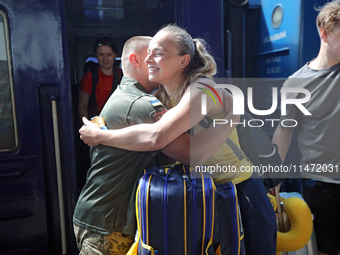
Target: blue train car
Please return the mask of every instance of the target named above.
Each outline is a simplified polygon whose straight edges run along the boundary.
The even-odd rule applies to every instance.
[[[278,98],[280,98],[280,89],[284,81],[307,62],[316,57],[319,51],[320,41],[316,27],[316,17],[318,13],[315,8],[325,4],[328,0],[301,0],[297,1],[281,0],[260,0],[256,10],[254,9],[249,21],[259,20],[251,23],[255,25],[248,26],[248,30],[251,44],[248,44],[248,77],[256,77],[256,79],[250,79],[248,84],[243,88],[253,87],[253,98],[254,108],[262,110],[271,108],[273,101],[273,88],[277,88]],[[296,133],[294,133],[293,140],[285,161],[286,164],[290,164],[299,165],[301,157],[297,144],[297,140]],[[280,99],[275,110],[270,116],[255,116],[259,119],[279,119],[281,114]],[[263,127],[264,131],[271,137],[279,121],[276,121],[274,126],[267,122]],[[301,184],[292,184],[292,190],[301,192]]]
[[[93,47],[94,40],[101,36],[111,36],[121,50],[126,39],[136,35],[152,35],[165,24],[175,23],[186,28],[194,37],[199,36],[205,38],[210,45],[210,50],[216,57],[220,77],[224,77],[225,71],[224,19],[226,6],[222,0],[215,1],[207,8],[206,1],[159,0],[143,1],[75,0],[28,0],[24,1],[0,0],[0,254],[78,254],[72,227],[72,215],[87,169],[81,169],[79,162],[84,160],[84,155],[79,155],[77,144],[79,138],[75,105],[76,97],[73,91],[83,74],[83,66],[87,58],[94,56]],[[229,3],[234,8],[239,8],[247,2],[234,0]]]
[[[260,4],[260,8],[256,10],[254,16],[260,22],[254,22],[249,25],[248,35],[250,44],[248,44],[248,68],[247,77],[257,78],[254,90],[254,105],[256,109],[269,109],[272,104],[272,88],[275,87],[279,90],[286,79],[306,63],[316,57],[319,49],[320,41],[316,27],[316,20],[317,12],[314,8],[324,4],[327,0],[303,0],[299,1],[275,0],[262,0]],[[271,117],[276,118],[280,116],[280,106],[277,110]],[[273,129],[267,129],[268,134],[272,134]]]
[[[68,56],[64,14],[64,3],[60,1],[0,1],[0,44],[1,60],[0,74],[1,88],[1,109],[0,120],[1,124],[0,161],[0,254],[63,254],[76,249],[66,240],[71,240],[72,226],[71,222],[74,204],[78,194],[74,159],[75,152],[73,144],[72,123],[73,119],[70,96]]]
[[[255,77],[276,78],[283,78],[287,77],[293,73],[308,61],[317,56],[319,46],[319,38],[316,27],[316,19],[317,11],[314,9],[327,1],[313,0],[290,1],[284,0],[276,0],[266,1],[262,0],[261,5],[260,30],[258,47],[254,52],[256,64],[254,71]]]
[[[210,51],[215,58],[218,68],[217,77],[254,77],[267,80],[256,85],[255,98],[265,98],[254,102],[257,109],[266,109],[271,102],[269,90],[272,86],[280,87],[284,79],[316,54],[317,47],[314,4],[320,4],[321,0],[282,1],[276,0],[217,0],[210,2],[199,0],[29,0],[24,1],[10,0],[0,0],[0,254],[78,254],[72,228],[73,210],[84,181],[87,169],[81,164],[87,156],[79,154],[79,121],[76,108],[77,85],[83,75],[83,66],[87,58],[94,56],[93,43],[100,36],[111,36],[121,52],[124,42],[133,35],[152,35],[165,24],[174,23],[184,27],[194,37],[203,37],[210,46]]]

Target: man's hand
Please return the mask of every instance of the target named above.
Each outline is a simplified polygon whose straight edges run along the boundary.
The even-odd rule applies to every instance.
[[[90,146],[95,146],[99,144],[100,144],[98,137],[98,134],[102,131],[99,126],[99,125],[92,123],[87,118],[83,117],[82,120],[84,124],[85,125],[81,127],[79,131],[80,135],[80,139],[82,139],[84,143],[85,143]]]

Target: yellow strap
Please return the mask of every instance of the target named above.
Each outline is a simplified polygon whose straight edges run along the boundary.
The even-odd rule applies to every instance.
[[[236,184],[232,183],[234,187],[235,191],[236,207],[237,219],[238,235],[239,239],[238,237],[238,254],[240,254],[240,244],[241,240],[240,236],[240,232],[239,219],[240,221],[239,216],[239,212],[238,208],[239,210],[238,203],[237,190],[235,185]]]
[[[215,187],[216,189],[213,179],[212,180],[211,176],[208,177],[210,178],[212,185],[213,189],[212,200],[212,221],[211,232],[211,236],[207,246],[206,251],[205,250],[206,255],[208,255],[208,249],[213,242],[213,238],[214,222],[214,213],[215,213],[214,209],[215,209],[214,205],[215,199],[214,201],[215,191]],[[216,252],[215,253],[216,255]]]
[[[139,240],[141,236],[140,227],[141,229],[139,218],[139,211],[140,207],[138,207],[138,201],[140,201],[140,181],[137,189],[136,198],[135,206],[136,216],[137,223],[138,233],[137,240]]]
[[[215,185],[213,180],[211,176],[208,177],[210,178],[212,185],[213,189],[212,193],[213,191],[212,198],[212,221],[211,232],[211,236],[210,240],[212,244],[213,240],[213,236],[214,224],[214,216],[215,210],[214,212],[215,207],[214,202],[215,204],[215,197],[214,199],[215,193]]]
[[[205,251],[205,255],[209,255],[208,252],[209,247],[212,245],[212,240],[210,239],[208,243]],[[216,254],[216,253],[215,252],[215,254]]]
[[[146,240],[142,240],[141,235],[141,223],[139,218],[139,214],[141,214],[141,208],[142,208],[141,204],[142,202],[140,196],[140,189],[141,187],[140,182],[137,189],[136,198],[135,207],[137,224],[138,232],[137,240],[141,239],[142,242]],[[147,245],[148,243],[149,236],[148,225],[148,210],[149,192],[149,188],[152,176],[153,175],[150,175],[148,183],[147,191],[146,208],[146,217],[147,241]],[[139,203],[139,208],[138,206]]]
[[[148,250],[150,250],[151,254],[151,255],[155,255],[155,251],[154,248],[148,245],[147,245],[142,242],[142,247]]]
[[[220,244],[215,252],[215,255],[221,255]]]
[[[137,255],[138,251],[138,242],[134,242],[133,244],[126,255]]]
[[[149,194],[150,184],[152,177],[152,175],[150,175],[148,182],[147,190],[146,205],[146,221],[147,237],[146,244],[149,245],[149,229],[148,214],[149,214],[148,211]]]
[[[182,165],[184,174],[186,174],[186,170],[184,164],[183,167]]]
[[[202,172],[200,172],[201,176],[202,185],[203,197],[203,218],[204,216],[203,221],[203,230],[202,247],[202,255],[204,254],[204,246],[205,236],[206,220],[206,207],[205,192],[204,177]]]
[[[171,168],[172,166],[181,165],[182,165],[182,163],[178,161],[175,162],[175,163],[164,165],[161,166],[164,168]]]

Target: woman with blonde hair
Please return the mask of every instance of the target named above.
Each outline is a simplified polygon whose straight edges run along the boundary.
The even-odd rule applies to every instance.
[[[149,80],[160,83],[160,87],[157,94],[162,103],[169,109],[158,122],[151,124],[142,124],[122,129],[104,132],[93,126],[85,119],[84,123],[88,125],[80,130],[81,138],[89,145],[103,144],[128,150],[143,151],[158,150],[164,147],[180,135],[193,128],[193,136],[190,141],[190,166],[210,165],[233,166],[238,170],[234,172],[222,172],[214,173],[213,179],[218,183],[232,181],[236,184],[244,229],[246,250],[247,254],[275,254],[276,240],[276,221],[274,212],[266,194],[262,181],[258,178],[250,178],[253,173],[239,171],[242,166],[248,166],[252,164],[246,159],[239,160],[231,149],[225,144],[225,140],[213,134],[214,128],[210,128],[211,135],[207,138],[204,128],[199,124],[205,116],[215,120],[225,118],[234,123],[239,121],[239,116],[232,115],[232,95],[227,95],[220,89],[216,88],[212,77],[216,72],[216,65],[212,56],[208,52],[203,39],[193,39],[184,29],[172,24],[164,27],[152,38],[148,50],[148,55],[145,60],[149,70]],[[228,135],[235,143],[239,145],[236,127],[229,124]],[[221,145],[219,151],[206,150],[209,144],[216,146],[216,142]],[[202,99],[206,97],[206,104],[202,108]],[[257,234],[260,227],[263,231],[261,235]],[[208,92],[212,96],[205,96]]]

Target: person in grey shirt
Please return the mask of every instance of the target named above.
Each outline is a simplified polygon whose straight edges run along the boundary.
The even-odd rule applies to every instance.
[[[339,254],[340,246],[340,183],[339,174],[340,158],[340,136],[338,132],[338,126],[340,122],[340,106],[339,102],[340,86],[340,1],[336,0],[326,4],[318,10],[320,11],[317,17],[317,27],[319,32],[321,44],[318,56],[295,73],[284,83],[283,87],[295,87],[307,89],[311,94],[310,100],[303,105],[311,115],[307,115],[294,105],[288,104],[286,115],[282,115],[280,123],[274,133],[273,140],[279,147],[279,154],[284,161],[291,143],[293,132],[297,128],[298,140],[298,145],[302,156],[301,163],[297,168],[304,178],[303,196],[315,216],[314,225],[317,241],[319,255],[329,254],[334,255]],[[287,93],[287,99],[296,99],[306,97],[301,93]],[[290,125],[288,120],[294,120],[296,125]],[[281,125],[284,120],[286,125]]]

